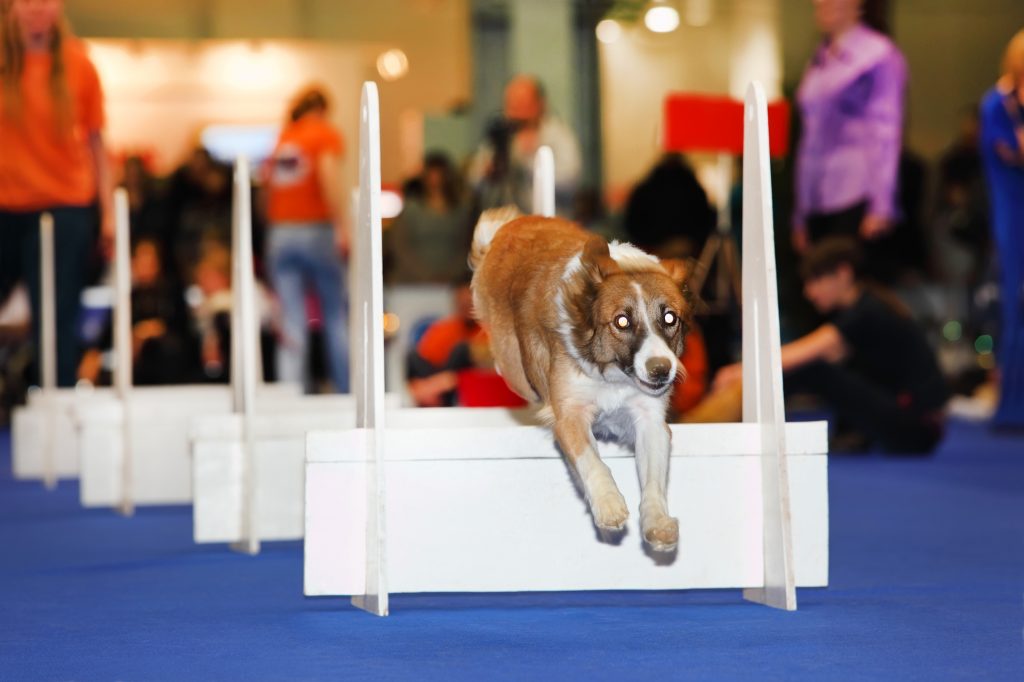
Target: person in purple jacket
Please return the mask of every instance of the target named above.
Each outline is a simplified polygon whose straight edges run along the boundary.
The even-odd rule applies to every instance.
[[[897,181],[903,132],[904,96],[908,72],[904,57],[889,38],[866,25],[862,19],[864,0],[814,0],[815,20],[824,37],[806,69],[796,96],[803,127],[797,153],[795,204],[793,222],[793,244],[800,253],[810,244],[829,236],[853,236],[870,243],[889,233],[898,217]]]

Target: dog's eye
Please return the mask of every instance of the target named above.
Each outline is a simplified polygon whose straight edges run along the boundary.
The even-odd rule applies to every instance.
[[[663,321],[666,326],[671,326],[675,325],[678,320],[677,316],[674,312],[670,310],[666,310],[663,314]]]
[[[624,314],[618,314],[614,319],[614,324],[617,329],[624,330],[629,329],[631,325],[631,322],[628,316]]]

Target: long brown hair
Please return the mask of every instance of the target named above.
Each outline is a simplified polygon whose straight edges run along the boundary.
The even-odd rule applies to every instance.
[[[25,48],[20,28],[17,24],[12,11],[14,0],[0,0],[0,77],[4,97],[2,113],[22,124],[21,79],[25,64]],[[65,132],[70,131],[73,118],[72,103],[67,78],[63,49],[72,31],[63,17],[53,26],[49,48],[51,58],[50,91],[59,128]]]
[[[1002,63],[1002,77],[1008,81],[1014,88],[1018,88],[1024,81],[1024,28],[1015,34],[1008,43]]]

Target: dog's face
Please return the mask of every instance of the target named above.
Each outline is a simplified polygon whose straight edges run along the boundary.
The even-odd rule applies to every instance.
[[[606,378],[632,382],[641,392],[660,397],[669,391],[681,366],[679,362],[690,315],[690,307],[684,284],[685,274],[681,268],[672,267],[667,274],[659,269],[625,270],[610,256],[608,243],[595,236],[587,244],[581,257],[581,266],[565,285],[565,307],[568,314],[574,353],[581,359],[593,364]]]

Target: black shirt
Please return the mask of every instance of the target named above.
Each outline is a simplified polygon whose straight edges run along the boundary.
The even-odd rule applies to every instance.
[[[867,379],[888,390],[915,409],[929,411],[941,408],[948,399],[948,391],[934,354],[922,331],[914,321],[900,314],[871,292],[864,292],[854,305],[835,314],[832,322],[838,329],[848,349],[850,365]]]

